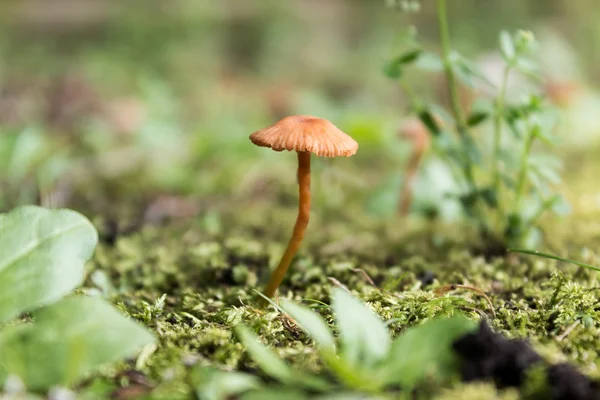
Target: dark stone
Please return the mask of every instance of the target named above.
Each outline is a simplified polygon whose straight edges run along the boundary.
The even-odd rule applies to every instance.
[[[461,375],[464,382],[492,380],[498,388],[515,387],[520,387],[524,382],[528,369],[537,364],[545,363],[541,357],[533,350],[528,341],[520,339],[509,339],[500,334],[494,332],[484,320],[476,332],[465,335],[453,343],[453,347],[462,359]],[[547,387],[550,395],[548,400],[600,400],[600,384],[589,379],[570,364],[564,363],[546,367]]]
[[[422,283],[422,287],[425,287],[431,285],[434,281],[436,277],[436,276],[433,272],[429,270],[425,270],[425,271],[420,272],[417,277],[421,282]]]
[[[463,358],[462,375],[464,381],[485,380],[493,380],[499,388],[520,386],[524,380],[527,369],[537,363],[542,361],[541,357],[533,350],[527,341],[516,339],[508,339],[503,336],[492,331],[486,322],[482,322],[477,332],[466,335],[454,342],[454,349]]]
[[[566,363],[561,363],[549,367],[547,371],[547,378],[550,389],[550,400],[596,400],[600,399],[600,385],[596,382],[592,381],[571,365]]]

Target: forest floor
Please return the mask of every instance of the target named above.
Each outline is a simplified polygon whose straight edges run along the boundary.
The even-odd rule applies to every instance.
[[[272,308],[265,309],[258,306],[256,290],[260,290],[283,250],[295,215],[294,203],[274,209],[268,202],[258,202],[250,209],[242,208],[220,214],[207,212],[200,216],[161,224],[148,224],[132,232],[118,232],[101,218],[94,220],[100,229],[101,241],[89,270],[84,291],[100,291],[127,314],[151,328],[159,339],[157,348],[137,359],[109,369],[80,388],[82,398],[109,394],[123,400],[141,395],[167,399],[190,398],[196,391],[195,371],[205,366],[256,373],[262,376],[237,339],[233,327],[242,322],[254,330],[264,342],[297,369],[318,372],[323,368],[311,340]],[[512,338],[527,338],[538,353],[550,363],[569,361],[594,380],[600,378],[597,350],[600,346],[600,310],[597,299],[600,286],[600,274],[553,260],[528,257],[484,257],[480,250],[485,247],[469,229],[460,225],[448,225],[396,220],[374,222],[350,212],[337,215],[317,211],[313,215],[305,243],[279,291],[279,298],[290,299],[306,305],[329,304],[331,288],[344,287],[366,302],[389,326],[394,336],[431,318],[463,314],[474,320],[486,319],[494,330]],[[600,238],[600,213],[591,209],[558,221],[550,220],[544,227],[550,250],[593,264],[600,262],[600,254],[594,249]],[[458,380],[448,386],[434,389],[435,399],[519,399],[515,388],[496,392],[492,383],[462,383]],[[455,284],[477,288],[488,294],[491,304],[478,293],[466,289],[445,290]],[[318,311],[331,323],[331,311],[326,307],[316,307]]]

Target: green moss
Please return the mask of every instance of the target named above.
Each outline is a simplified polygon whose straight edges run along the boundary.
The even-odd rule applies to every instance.
[[[280,291],[280,296],[314,306],[332,324],[332,316],[328,307],[330,288],[340,283],[363,299],[388,323],[394,335],[434,317],[463,313],[473,319],[488,318],[496,329],[510,336],[529,337],[542,356],[552,361],[569,360],[594,377],[600,377],[595,349],[600,348],[600,312],[597,308],[597,291],[600,275],[548,260],[526,258],[514,264],[502,258],[488,261],[465,250],[465,243],[474,243],[468,232],[457,240],[455,232],[461,227],[439,227],[436,241],[422,225],[414,230],[362,221],[356,221],[360,233],[331,221],[326,229],[318,218]],[[267,277],[285,244],[285,229],[258,230],[254,215],[221,221],[227,226],[236,226],[229,238],[220,229],[207,230],[202,222],[148,228],[118,239],[114,245],[101,244],[90,267],[87,290],[97,287],[126,313],[150,327],[159,339],[158,347],[138,366],[151,382],[153,398],[188,398],[194,395],[189,373],[197,366],[210,366],[225,370],[243,370],[261,375],[233,333],[233,327],[243,321],[283,358],[300,369],[317,372],[322,368],[310,339],[300,330],[272,309],[259,309],[255,290]],[[438,399],[517,398],[513,392],[496,393],[490,385],[465,385],[456,382],[453,387],[437,390]],[[489,294],[495,309],[495,319],[484,297],[467,290],[457,290],[438,296],[434,290],[448,284],[474,285]],[[427,270],[436,276],[430,286],[424,286],[418,277]],[[109,371],[101,379],[111,378],[121,370],[135,368],[133,362]],[[482,397],[481,393],[488,393],[497,397]],[[112,381],[117,388],[122,383]]]

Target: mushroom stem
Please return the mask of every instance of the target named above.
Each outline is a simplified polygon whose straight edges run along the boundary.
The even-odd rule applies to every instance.
[[[263,293],[269,298],[273,298],[287,271],[293,258],[301,245],[307,225],[309,221],[310,207],[310,152],[298,152],[298,169],[297,173],[299,188],[299,203],[298,216],[294,228],[293,233],[286,250],[281,259],[277,267],[272,274]]]
[[[421,157],[421,153],[415,153],[411,158],[406,168],[405,182],[401,190],[399,203],[398,212],[401,217],[406,217],[409,213],[412,202],[413,194],[414,183],[418,169]]]
[[[401,217],[406,217],[409,213],[412,202],[413,196],[414,185],[419,168],[425,152],[427,148],[427,141],[425,136],[421,135],[421,137],[414,138],[413,152],[406,167],[405,182],[401,190],[400,196],[400,200],[398,208],[398,212]]]

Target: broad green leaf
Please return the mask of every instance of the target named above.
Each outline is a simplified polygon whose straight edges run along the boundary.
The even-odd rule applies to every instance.
[[[264,373],[284,384],[293,385],[295,384],[316,390],[326,390],[329,386],[326,382],[317,377],[304,374],[294,370],[273,352],[259,342],[257,335],[244,325],[240,324],[235,329],[240,340],[254,361]]]
[[[193,371],[192,375],[192,379],[196,389],[196,393],[199,399],[206,400],[226,400],[251,390],[259,389],[261,385],[260,380],[255,376],[249,374],[238,372],[225,372],[210,368],[202,368]]]
[[[333,302],[332,307],[334,311],[340,338],[343,346],[343,359],[352,366],[358,366],[369,368],[386,357],[390,348],[391,342],[387,328],[380,318],[361,301],[342,289],[336,288],[333,293]]]
[[[290,366],[288,365],[273,352],[259,342],[257,335],[244,325],[238,325],[236,328],[236,332],[240,340],[247,350],[251,357],[263,372],[275,379],[283,383],[290,383],[294,378],[294,372]]]
[[[5,328],[0,334],[0,368],[10,374],[18,376],[30,390],[41,391],[55,385],[70,386],[101,365],[131,356],[145,345],[153,342],[153,336],[145,327],[125,317],[102,299],[90,297],[69,297],[34,314],[34,324],[22,324]]]
[[[503,57],[507,63],[513,63],[515,56],[515,46],[511,34],[506,31],[502,31],[499,37],[501,53],[502,53]]]
[[[383,379],[390,384],[398,384],[407,389],[413,388],[428,379],[444,379],[458,372],[459,360],[452,347],[452,343],[460,337],[476,329],[477,323],[462,316],[456,316],[448,319],[435,319],[428,321],[422,325],[409,329],[393,342],[388,361],[382,369]]]
[[[258,391],[253,391],[243,395],[240,398],[240,400],[279,400],[283,399],[288,400],[306,400],[313,397],[310,397],[298,390],[291,389],[277,388],[272,389],[266,389]]]
[[[69,293],[82,283],[85,261],[90,258],[97,242],[97,233],[94,227],[84,216],[69,210],[50,210],[33,206],[24,206],[16,209],[9,213],[0,215],[0,322],[13,318],[24,312],[52,303]]]
[[[381,397],[373,395],[357,393],[347,392],[347,393],[343,392],[341,393],[329,394],[321,396],[314,398],[314,400],[383,400],[389,397]]]
[[[317,344],[322,351],[326,351],[331,353],[335,353],[335,340],[325,320],[318,314],[310,309],[298,305],[290,301],[283,300],[282,305],[283,309],[298,323],[299,327],[309,335]]]

